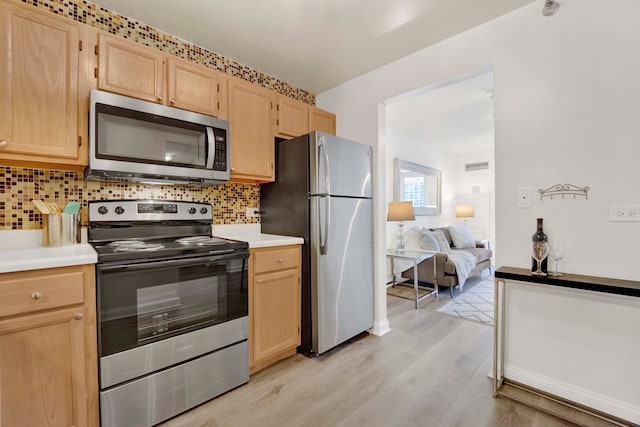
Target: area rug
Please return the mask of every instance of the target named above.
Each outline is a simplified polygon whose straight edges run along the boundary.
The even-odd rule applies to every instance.
[[[468,281],[465,285],[464,289],[462,293],[457,293],[453,299],[437,310],[439,312],[482,323],[484,324],[493,325],[494,317],[494,286],[493,277],[481,279],[474,283]],[[447,294],[440,292],[441,298]]]

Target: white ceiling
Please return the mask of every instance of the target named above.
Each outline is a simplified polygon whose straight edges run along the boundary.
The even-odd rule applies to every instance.
[[[386,112],[387,125],[428,144],[438,144],[455,155],[494,150],[494,113],[493,90],[493,73],[489,72],[472,78],[421,93],[387,105]]]
[[[317,94],[381,66],[530,3],[536,0],[246,0],[91,0],[99,5],[196,44],[307,91]]]

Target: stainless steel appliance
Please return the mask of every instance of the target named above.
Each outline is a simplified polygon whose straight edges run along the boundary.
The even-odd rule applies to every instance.
[[[371,147],[319,132],[314,132],[292,139],[276,143],[276,182],[261,185],[261,227],[263,232],[304,237],[302,268],[302,323],[300,352],[309,355],[320,354],[373,326],[373,306],[372,191],[371,174],[372,156]]]
[[[85,174],[88,179],[102,179],[112,177],[149,182],[186,182],[210,185],[222,183],[230,179],[229,125],[226,121],[204,115],[94,89],[91,93],[89,127],[89,164]]]
[[[249,380],[248,343],[248,243],[211,237],[212,217],[210,204],[151,200],[90,201],[88,239],[98,254],[96,270],[101,425],[105,427],[118,426],[126,427],[154,425],[242,384]]]

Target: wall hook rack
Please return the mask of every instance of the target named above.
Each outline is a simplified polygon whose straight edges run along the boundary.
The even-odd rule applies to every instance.
[[[539,189],[540,199],[542,201],[544,197],[550,197],[553,201],[553,196],[561,196],[564,200],[565,196],[573,196],[574,200],[577,196],[581,196],[588,200],[588,192],[591,188],[587,186],[583,187],[579,187],[571,184],[557,184],[545,189]]]

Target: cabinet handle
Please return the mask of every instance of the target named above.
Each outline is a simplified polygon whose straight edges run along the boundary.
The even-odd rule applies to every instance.
[[[262,279],[258,279],[257,281],[256,279],[256,283],[259,283],[257,284],[262,283]]]
[[[76,320],[80,320],[83,319],[83,313],[78,313],[74,315],[74,319]]]
[[[8,145],[8,141],[4,140],[0,140],[0,148],[3,148],[7,146]]]
[[[170,101],[171,104],[176,104],[176,102],[175,98],[172,98]]]
[[[42,297],[42,293],[35,291],[37,292],[32,293],[31,295],[31,299],[34,300],[40,300]]]
[[[283,259],[282,258],[278,258],[280,259],[277,259],[278,264],[279,263],[283,263]]]
[[[157,100],[161,102],[163,99],[162,95],[159,95],[157,98]]]

